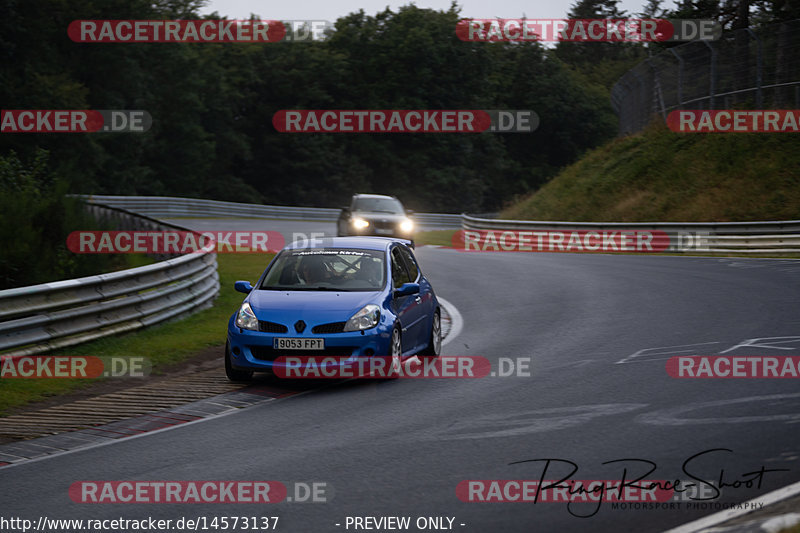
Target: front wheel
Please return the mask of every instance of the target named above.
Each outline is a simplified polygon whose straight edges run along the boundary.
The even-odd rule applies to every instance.
[[[226,342],[224,359],[225,357],[225,369],[226,375],[230,381],[237,382],[245,382],[250,380],[253,375],[253,371],[235,369],[232,365],[229,342]]]
[[[436,309],[432,322],[431,334],[429,340],[428,346],[418,354],[421,356],[434,358],[439,356],[441,351],[442,339],[440,311]]]
[[[389,350],[389,355],[386,362],[388,364],[388,368],[384,368],[383,375],[383,379],[396,379],[400,376],[400,372],[402,363],[402,341],[400,328],[395,326],[392,332],[391,340]]]

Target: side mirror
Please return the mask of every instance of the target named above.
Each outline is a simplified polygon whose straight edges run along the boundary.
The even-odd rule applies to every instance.
[[[249,281],[236,281],[234,285],[234,289],[238,292],[248,294],[254,289]]]
[[[414,294],[418,294],[420,291],[420,287],[418,283],[404,283],[403,285],[394,291],[394,296],[397,297],[405,296]]]
[[[350,212],[350,208],[349,206],[345,206],[340,208],[342,212]]]
[[[405,210],[407,216],[412,216],[414,214],[414,210],[408,209]]]

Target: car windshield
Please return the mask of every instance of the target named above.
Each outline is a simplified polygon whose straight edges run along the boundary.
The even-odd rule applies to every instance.
[[[355,200],[354,209],[355,211],[376,212],[382,212],[396,214],[405,214],[401,204],[398,200],[391,198],[359,198]]]
[[[385,281],[384,252],[377,250],[334,248],[283,250],[271,266],[259,288],[265,290],[377,291],[383,288]]]

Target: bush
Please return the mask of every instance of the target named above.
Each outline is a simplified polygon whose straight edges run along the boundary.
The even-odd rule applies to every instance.
[[[103,255],[75,255],[66,248],[66,237],[71,231],[101,229],[88,213],[84,211],[82,201],[64,196],[68,188],[67,183],[53,175],[48,168],[48,151],[37,150],[31,161],[25,165],[13,150],[7,156],[0,156],[0,241],[4,245],[0,257],[0,290],[57,280],[91,275],[126,266],[127,260],[119,256]]]

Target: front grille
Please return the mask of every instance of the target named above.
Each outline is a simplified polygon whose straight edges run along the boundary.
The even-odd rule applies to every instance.
[[[323,350],[310,350],[306,351],[300,350],[277,350],[269,346],[248,346],[254,358],[263,361],[273,361],[279,357],[286,356],[301,357],[305,356],[324,357],[347,357],[351,356],[356,347],[351,346],[343,347],[330,347]]]
[[[387,221],[377,220],[373,222],[373,224],[374,228],[379,229],[394,229],[395,227],[395,223],[391,221]]]
[[[317,334],[322,334],[343,333],[346,322],[333,322],[335,323],[330,323],[318,325],[312,328],[312,333]]]
[[[282,324],[272,322],[268,321],[263,321],[259,320],[259,331],[269,333],[288,333],[288,327]]]

